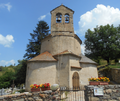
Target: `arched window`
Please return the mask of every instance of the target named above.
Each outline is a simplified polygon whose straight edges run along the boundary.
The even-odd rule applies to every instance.
[[[56,23],[61,23],[62,21],[62,14],[61,13],[57,13],[56,16]]]
[[[69,14],[65,14],[65,23],[69,23]]]

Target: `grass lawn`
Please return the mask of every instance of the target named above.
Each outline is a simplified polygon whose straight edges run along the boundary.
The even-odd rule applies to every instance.
[[[113,60],[110,61],[110,65],[109,66],[105,66],[107,65],[107,61],[102,59],[100,61],[100,65],[97,66],[97,68],[101,68],[100,67],[104,66],[106,67],[102,68],[98,70],[101,71],[105,69],[116,68],[120,68],[120,63],[115,64],[115,61]]]
[[[118,63],[116,64],[108,66],[111,68],[120,68],[120,63]]]

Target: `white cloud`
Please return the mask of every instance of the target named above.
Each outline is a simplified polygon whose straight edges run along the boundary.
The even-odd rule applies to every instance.
[[[10,10],[12,7],[13,6],[9,4],[11,3],[6,3],[8,4],[0,4],[0,8],[5,8],[6,6],[9,12]]]
[[[14,43],[14,40],[12,35],[7,35],[5,38],[1,33],[0,36],[0,44],[4,45],[4,47],[9,47],[13,44],[11,43]]]
[[[15,63],[15,61],[13,60],[8,61],[2,60],[0,62],[0,66],[11,65],[11,64],[14,65]]]
[[[85,45],[82,44],[81,47],[81,51],[84,56],[85,50]]]
[[[38,20],[42,20],[45,19],[46,15],[42,15],[44,16],[40,16],[38,19]]]
[[[80,21],[78,22],[79,26],[79,31],[80,35],[85,35],[85,31],[86,33],[87,29],[91,29],[92,31],[94,27],[95,28],[98,24],[98,26],[102,25],[113,24],[114,26],[118,26],[120,23],[120,10],[117,8],[112,7],[103,5],[104,4],[98,4],[93,10],[89,11],[84,14],[80,16]]]

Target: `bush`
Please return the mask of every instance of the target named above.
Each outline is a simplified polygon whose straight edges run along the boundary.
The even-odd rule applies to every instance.
[[[21,89],[19,90],[17,91],[21,93],[25,92],[25,89]]]

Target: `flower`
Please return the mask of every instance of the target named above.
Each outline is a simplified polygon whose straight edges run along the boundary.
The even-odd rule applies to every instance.
[[[89,78],[89,81],[99,81],[98,78],[91,78],[93,77]]]
[[[106,82],[110,82],[109,78],[105,77],[91,78],[93,77],[89,78],[89,81],[101,81]]]
[[[40,88],[40,85],[35,84],[31,84],[30,87],[33,88]]]
[[[40,87],[42,88],[46,88],[50,87],[50,84],[48,83],[44,83],[46,84],[41,84]]]

